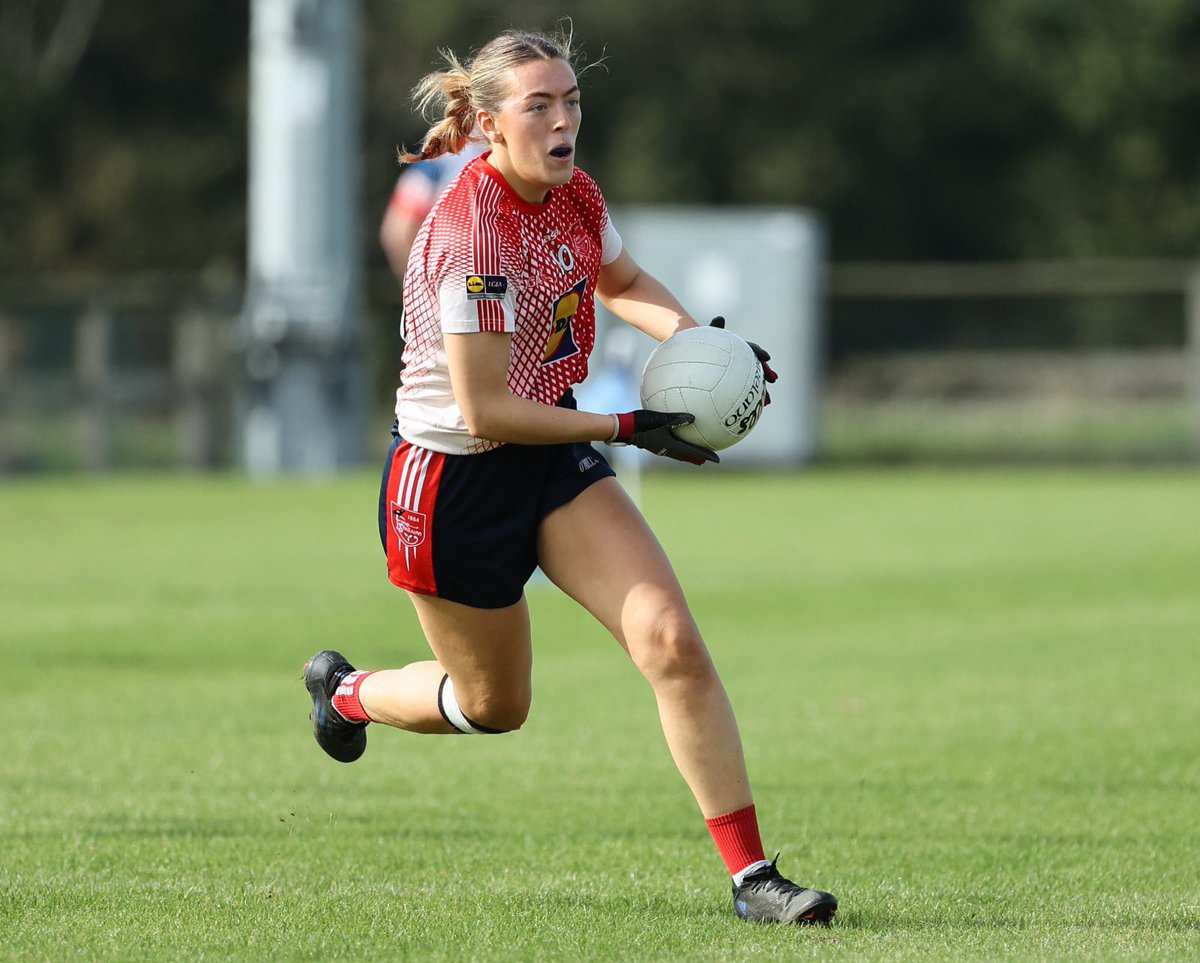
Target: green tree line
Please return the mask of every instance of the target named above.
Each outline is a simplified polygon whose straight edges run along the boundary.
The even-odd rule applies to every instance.
[[[412,114],[407,91],[436,62],[439,45],[467,53],[506,26],[552,27],[566,15],[594,68],[584,74],[584,127],[578,156],[614,203],[798,204],[814,208],[827,220],[834,259],[948,259],[1097,256],[1193,256],[1200,242],[1200,0],[859,0],[749,0],[741,5],[701,0],[612,0],[590,5],[523,0],[443,0],[439,3],[364,0],[364,247],[374,265],[382,265],[373,233],[396,174],[394,147],[417,142],[424,127]],[[0,270],[240,267],[244,262],[249,4],[232,0],[4,0],[0,22]]]

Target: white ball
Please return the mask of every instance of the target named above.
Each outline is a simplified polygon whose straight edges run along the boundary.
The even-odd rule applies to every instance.
[[[643,407],[660,412],[687,412],[695,417],[695,423],[673,430],[679,438],[717,451],[731,447],[749,434],[761,416],[766,390],[763,369],[747,342],[736,335],[721,328],[697,327],[680,331],[664,341],[651,353],[641,376],[641,398]]]

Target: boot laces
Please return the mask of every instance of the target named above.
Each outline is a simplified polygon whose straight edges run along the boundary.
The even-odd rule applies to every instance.
[[[797,891],[801,888],[781,875],[777,868],[777,863],[780,853],[776,853],[769,866],[758,870],[751,874],[743,881],[743,885],[748,885],[757,890],[764,891],[778,891],[782,892]]]

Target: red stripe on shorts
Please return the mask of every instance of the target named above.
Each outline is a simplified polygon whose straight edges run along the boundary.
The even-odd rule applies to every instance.
[[[438,592],[433,564],[432,532],[437,495],[446,455],[415,446],[405,441],[398,446],[394,454],[389,476],[387,493],[388,505],[387,551],[389,578],[395,585],[421,594],[437,596]]]

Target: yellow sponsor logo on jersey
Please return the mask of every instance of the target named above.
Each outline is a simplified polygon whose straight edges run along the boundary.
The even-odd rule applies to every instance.
[[[553,358],[560,351],[564,337],[568,330],[571,322],[578,310],[579,300],[579,294],[573,291],[567,293],[556,303],[552,328],[544,354],[544,361]]]
[[[583,279],[562,295],[555,301],[550,331],[543,357],[543,364],[554,362],[579,353],[572,331],[572,324],[579,309],[580,302],[586,285],[586,279]]]
[[[473,294],[479,294],[483,293],[485,285],[482,276],[476,275],[469,275],[466,280],[466,288],[468,293]]]

